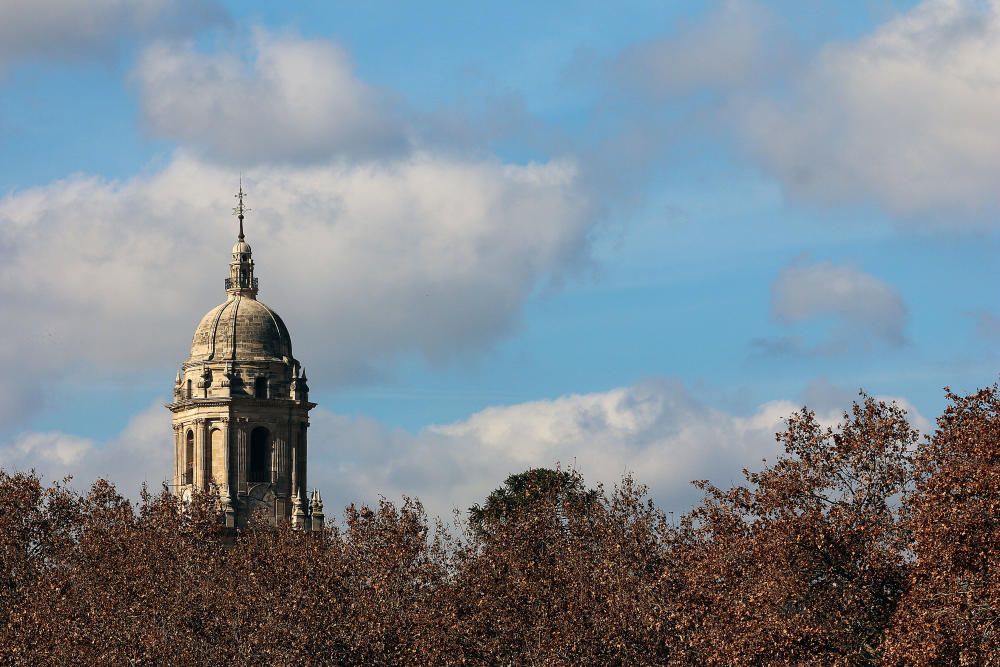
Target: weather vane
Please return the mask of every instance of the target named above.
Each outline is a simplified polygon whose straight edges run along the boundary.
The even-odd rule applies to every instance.
[[[240,180],[239,192],[235,196],[238,200],[238,206],[233,208],[233,214],[237,216],[239,220],[239,239],[244,240],[243,223],[245,213],[250,212],[250,208],[245,206],[244,203],[245,194],[242,188],[242,174]]]

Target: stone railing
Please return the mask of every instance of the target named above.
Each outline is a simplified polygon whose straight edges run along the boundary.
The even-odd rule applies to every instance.
[[[231,278],[225,278],[225,289],[229,290],[234,288],[233,281]],[[251,288],[256,291],[258,288],[258,279],[253,277]]]

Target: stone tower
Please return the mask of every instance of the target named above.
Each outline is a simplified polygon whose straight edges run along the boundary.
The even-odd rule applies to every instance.
[[[291,520],[298,527],[319,529],[322,525],[322,501],[315,490],[306,500],[308,413],[316,404],[309,402],[306,372],[293,356],[290,335],[280,316],[257,299],[258,285],[251,248],[243,236],[244,194],[240,187],[238,208],[239,232],[225,281],[226,301],[204,315],[194,333],[190,355],[176,375],[173,402],[169,404],[175,436],[174,488],[179,495],[217,487],[227,526],[244,525],[251,513],[261,507],[273,521]]]

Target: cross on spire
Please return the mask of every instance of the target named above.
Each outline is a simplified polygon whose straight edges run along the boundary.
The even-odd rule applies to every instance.
[[[244,199],[246,196],[242,188],[242,176],[241,174],[239,184],[239,192],[235,196],[238,200],[238,206],[233,208],[233,214],[237,216],[239,220],[239,239],[240,241],[244,240],[243,222],[245,214],[246,213],[250,212],[250,208],[245,206]]]

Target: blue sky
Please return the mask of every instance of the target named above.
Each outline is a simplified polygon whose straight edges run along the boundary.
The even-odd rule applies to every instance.
[[[341,502],[414,492],[438,510],[474,502],[509,473],[529,465],[576,464],[588,478],[610,482],[631,471],[660,499],[681,507],[695,497],[684,482],[693,478],[733,479],[742,466],[775,454],[773,435],[784,416],[805,402],[832,421],[859,389],[902,401],[924,429],[944,406],[943,386],[967,392],[996,380],[1000,318],[995,296],[1000,163],[1000,4],[954,0],[914,2],[504,3],[281,3],[168,0],[128,3],[100,0],[83,9],[67,1],[43,11],[30,2],[5,3],[0,13],[0,298],[7,323],[0,354],[8,375],[0,386],[0,465],[87,478],[108,474],[129,490],[142,480],[158,483],[169,468],[169,414],[162,408],[199,316],[222,300],[236,178],[243,172],[254,211],[247,221],[265,301],[284,315],[321,407],[313,422],[317,478]]]

